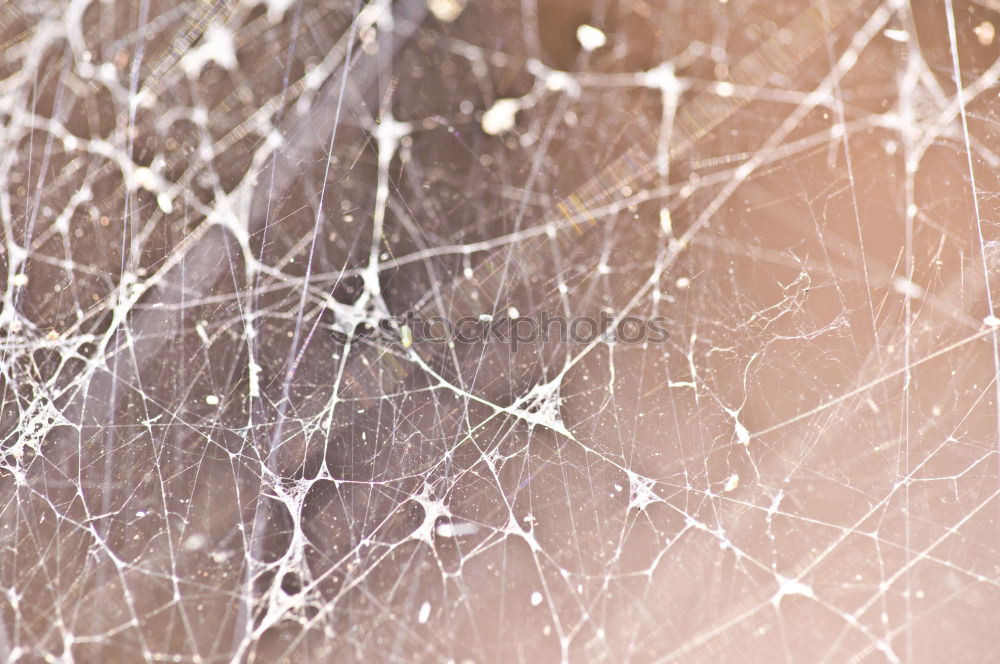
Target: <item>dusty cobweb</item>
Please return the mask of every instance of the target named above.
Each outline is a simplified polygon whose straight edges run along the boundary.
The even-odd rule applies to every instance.
[[[991,0],[644,1],[466,0],[195,2],[72,0],[0,6],[0,545],[0,659],[13,662],[626,661],[989,661],[997,656],[992,627],[1000,610],[997,285],[999,6]],[[398,322],[406,314],[447,319],[666,319],[667,343],[595,339],[432,344],[405,337]]]

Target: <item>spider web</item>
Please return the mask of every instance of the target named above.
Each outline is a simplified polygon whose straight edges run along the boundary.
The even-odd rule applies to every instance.
[[[1000,347],[994,296],[999,255],[997,133],[1000,5],[993,1],[828,0],[800,1],[587,0],[250,0],[74,0],[0,5],[0,660],[13,662],[628,661],[990,661],[998,656]],[[456,319],[667,319],[667,343],[554,339],[411,342],[399,322],[405,314]]]

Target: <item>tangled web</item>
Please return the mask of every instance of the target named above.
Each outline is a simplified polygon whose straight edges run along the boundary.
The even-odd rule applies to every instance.
[[[1000,256],[1000,4],[993,0],[180,0],[41,0],[0,5],[0,660],[7,662],[673,662],[976,662],[996,660],[1000,588],[1000,494],[997,267]],[[560,316],[564,320],[666,319],[669,340],[480,338],[442,343],[412,340],[398,317],[411,313],[448,320]]]

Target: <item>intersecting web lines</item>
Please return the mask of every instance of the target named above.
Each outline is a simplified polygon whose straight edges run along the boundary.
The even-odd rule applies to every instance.
[[[0,659],[6,662],[690,662],[983,662],[998,658],[993,629],[1000,612],[998,262],[1000,258],[1000,6],[992,0],[701,0],[186,0],[66,0],[0,5]],[[429,341],[427,322],[492,333]],[[549,336],[500,333],[555,320]]]

